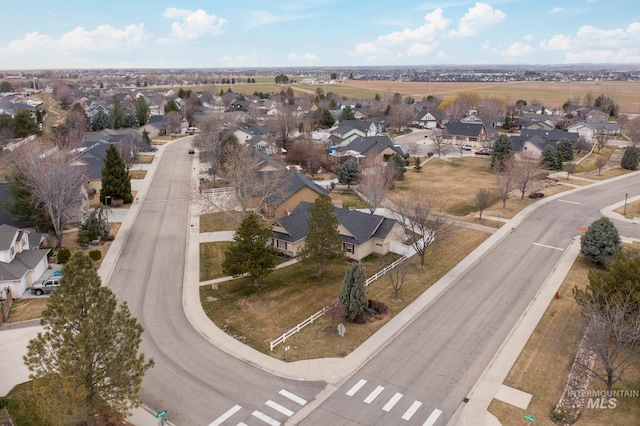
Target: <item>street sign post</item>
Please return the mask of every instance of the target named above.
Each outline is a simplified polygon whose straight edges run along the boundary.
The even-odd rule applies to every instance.
[[[337,328],[339,336],[341,337],[340,342],[340,353],[342,353],[342,343],[345,332],[345,325],[344,327],[343,323],[340,323]]]
[[[168,412],[168,410],[166,409],[156,413],[155,417],[160,420],[160,425],[164,425],[164,423],[166,419],[166,417],[165,417]]]

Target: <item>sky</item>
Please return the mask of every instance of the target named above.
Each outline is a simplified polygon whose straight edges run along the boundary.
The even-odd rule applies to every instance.
[[[9,70],[137,68],[311,67],[529,64],[533,65],[594,63],[619,64],[640,64],[640,2],[636,0],[501,0],[482,2],[457,0],[437,2],[402,0],[207,0],[110,0],[104,1],[52,0],[3,1],[0,40],[0,69]]]

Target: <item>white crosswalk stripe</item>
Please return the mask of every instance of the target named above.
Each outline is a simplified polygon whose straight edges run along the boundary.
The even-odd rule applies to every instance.
[[[234,414],[241,409],[241,406],[237,405],[236,405],[230,409],[211,423],[210,422],[209,426],[218,426],[220,425]]]
[[[377,398],[384,389],[384,387],[382,386],[377,386],[364,400],[365,403],[370,404]]]
[[[396,393],[383,407],[382,409],[387,412],[389,412],[403,396],[401,393]]]
[[[419,401],[414,401],[412,405],[405,412],[402,417],[403,420],[410,420],[415,413],[420,407],[423,403]]]
[[[304,405],[308,402],[306,400],[284,389],[283,389],[279,391],[279,394],[299,404],[300,405]]]
[[[253,416],[272,426],[280,426],[280,422],[270,417],[258,410],[256,410],[252,412]]]
[[[423,425],[424,426],[433,426],[439,417],[442,413],[442,411],[438,409],[434,409]]]
[[[291,417],[294,413],[293,411],[271,400],[266,401],[266,405],[287,416],[287,417]]]
[[[360,390],[367,382],[367,380],[361,379],[345,394],[348,396],[352,396]]]

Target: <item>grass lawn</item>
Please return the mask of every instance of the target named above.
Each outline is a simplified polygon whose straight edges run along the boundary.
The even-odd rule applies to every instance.
[[[129,170],[129,175],[131,179],[144,179],[147,173],[147,170]]]
[[[207,232],[226,231],[232,231],[236,230],[239,224],[233,216],[223,212],[214,212],[200,215],[200,223],[199,228],[201,233]]]
[[[137,164],[151,164],[156,156],[152,155],[144,154],[146,155],[139,155],[136,161],[134,162]]]
[[[200,243],[200,282],[223,277],[224,275],[221,268],[221,265],[224,259],[224,254],[228,246],[229,242],[212,242],[208,243]]]
[[[46,307],[48,298],[44,297],[39,298],[25,298],[13,302],[9,315],[8,323],[16,323],[42,317],[42,312]]]
[[[559,299],[553,299],[535,330],[503,384],[534,395],[526,411],[494,399],[489,409],[504,425],[521,424],[524,414],[532,414],[537,420],[536,425],[547,426],[557,425],[549,417],[562,393],[565,380],[573,361],[577,345],[582,337],[582,332],[579,325],[581,317],[580,310],[572,295],[571,290],[574,286],[583,287],[588,283],[588,273],[590,266],[583,256],[579,256],[561,286]],[[637,424],[637,420],[640,416],[640,398],[620,398],[616,410],[605,410],[585,409],[575,425],[581,426],[612,425],[626,425]],[[629,369],[625,376],[627,380],[625,388],[635,390],[640,389],[640,369]],[[592,379],[589,388],[597,390],[606,389],[602,383]]]
[[[346,262],[339,262],[325,267],[322,278],[316,278],[316,266],[297,264],[277,270],[261,280],[262,287],[253,288],[248,279],[240,279],[219,284],[219,289],[214,290],[207,285],[200,288],[201,300],[206,313],[219,327],[235,338],[263,352],[284,359],[283,347],[279,345],[273,353],[269,352],[269,342],[321,309],[327,301],[337,299],[346,268]],[[388,305],[392,316],[399,312],[487,238],[487,234],[460,228],[443,244],[434,246],[426,257],[427,269],[419,269],[419,259],[415,256],[407,261],[408,279],[401,291],[398,300],[394,300],[391,285],[384,278],[372,283],[368,291],[368,298],[382,301]],[[292,348],[288,355],[288,360],[307,359],[338,356],[340,343],[330,319],[323,317],[288,340]],[[348,336],[343,343],[343,354],[349,353],[375,332],[388,320],[389,316],[383,320],[361,325],[348,324]],[[395,256],[389,255],[384,258],[373,256],[363,262],[368,277],[392,262]]]
[[[361,198],[354,194],[353,193],[332,191],[330,194],[330,199],[337,199],[343,201],[343,208],[349,208],[364,209],[368,207]]]
[[[626,213],[625,217],[631,219],[636,217],[640,217],[640,201],[637,201],[633,203],[629,203],[626,207]],[[622,206],[618,208],[613,211],[620,214],[625,214],[625,210],[624,206]]]

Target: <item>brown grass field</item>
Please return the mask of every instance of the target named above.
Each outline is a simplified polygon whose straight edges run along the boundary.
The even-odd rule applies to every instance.
[[[488,410],[499,418],[503,425],[525,424],[522,419],[525,414],[532,414],[536,419],[536,425],[545,426],[556,426],[549,416],[561,395],[566,377],[572,364],[578,342],[582,336],[582,330],[579,325],[580,310],[571,293],[573,287],[583,288],[588,282],[588,273],[592,266],[580,255],[559,289],[560,298],[552,300],[543,317],[505,380],[504,384],[534,395],[526,411],[498,400],[494,400]],[[614,425],[629,425],[638,423],[629,420],[640,418],[640,398],[621,398],[615,410],[585,409],[575,425],[579,426]],[[640,383],[638,379],[640,372],[637,365],[625,374],[625,389],[639,389]],[[606,389],[603,383],[592,380],[588,388],[596,390]],[[619,384],[613,388],[621,389]]]

